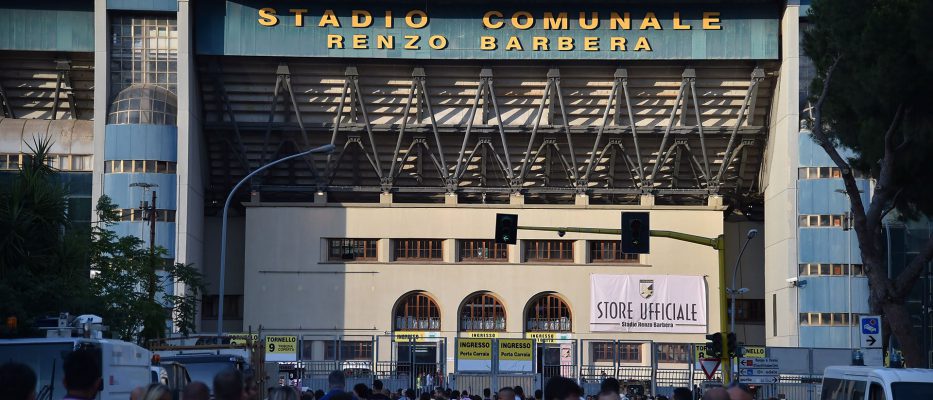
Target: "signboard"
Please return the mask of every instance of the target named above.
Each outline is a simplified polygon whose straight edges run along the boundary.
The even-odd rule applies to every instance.
[[[533,372],[533,353],[534,351],[533,340],[529,339],[500,339],[498,342],[498,360],[499,364],[498,371],[517,372]]]
[[[748,346],[743,346],[741,353],[743,357],[748,358],[764,358],[766,355],[766,347]]]
[[[721,361],[720,359],[707,358],[705,359],[701,359],[700,362],[701,367],[707,379],[713,379],[720,365]]]
[[[419,342],[424,342],[433,341],[436,339],[440,338],[440,332],[428,331],[396,331],[393,335],[395,342],[408,342],[412,341]]]
[[[545,60],[721,60],[778,59],[780,8],[769,4],[635,4],[621,3],[596,5],[585,2],[540,5],[536,3],[498,4],[446,4],[442,7],[428,7],[426,3],[392,3],[371,1],[333,2],[267,0],[263,1],[212,1],[199,8],[197,25],[201,27],[196,48],[199,54],[261,56],[474,60],[507,59]]]
[[[779,360],[772,358],[741,358],[739,362],[739,370],[748,369],[779,369]]]
[[[237,345],[246,345],[248,340],[250,339],[254,342],[258,341],[259,337],[258,334],[240,333],[234,333],[226,335],[230,338],[230,344]]]
[[[779,378],[776,376],[738,376],[739,383],[752,384],[770,384],[779,382]]]
[[[492,365],[492,339],[481,339],[461,338],[457,340],[457,371],[479,371],[486,372],[491,371]]]
[[[707,333],[707,293],[703,276],[651,275],[612,275],[592,274],[591,279],[591,300],[590,329],[594,332],[646,332],[669,333]]]
[[[780,375],[779,370],[775,369],[743,369],[739,371],[741,375],[758,376],[775,376]]]
[[[539,343],[559,343],[572,340],[572,335],[569,333],[543,332],[528,332],[525,334],[525,338],[530,339],[535,339]]]
[[[779,381],[780,370],[779,367],[779,360],[774,358],[752,357],[747,357],[739,359],[738,367],[739,383],[753,383],[757,384],[776,383]]]
[[[473,338],[498,338],[500,333],[496,332],[462,332],[460,337]]]
[[[882,348],[882,337],[881,316],[860,316],[859,324],[861,348]]]
[[[267,361],[284,362],[292,362],[297,361],[298,349],[298,340],[297,336],[265,336],[265,358]]]

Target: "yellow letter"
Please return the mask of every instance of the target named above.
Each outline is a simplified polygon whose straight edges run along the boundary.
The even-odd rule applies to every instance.
[[[558,37],[558,46],[557,46],[559,51],[566,51],[573,50],[573,38],[571,37]]]
[[[654,29],[660,30],[662,28],[654,12],[647,12],[639,29],[644,30],[650,27]]]
[[[511,18],[511,22],[514,27],[520,30],[525,30],[531,28],[534,24],[534,19],[530,13],[525,11],[518,11],[513,14]],[[518,19],[525,17],[525,23],[520,23]]]
[[[623,37],[611,37],[610,40],[610,50],[614,51],[617,50],[625,51],[626,49],[625,50],[626,39]]]
[[[630,13],[625,11],[621,17],[618,12],[612,12],[610,15],[610,28],[614,30],[622,29],[625,30],[630,30],[631,26]]]
[[[651,47],[649,43],[645,37],[639,37],[635,46],[634,47],[634,51],[638,51],[643,50],[652,51]]]
[[[306,9],[290,9],[289,11],[295,14],[295,26],[298,27],[302,27],[303,25],[303,14],[308,12],[308,10]]]
[[[589,23],[587,23],[586,16],[586,12],[579,12],[579,24],[582,29],[589,30],[593,30],[597,28],[599,24],[598,12],[592,12],[591,17]]]
[[[495,50],[496,48],[496,38],[491,36],[481,36],[481,42],[480,46],[481,50]]]
[[[405,44],[404,49],[420,49],[420,46],[417,45],[417,43],[420,39],[420,36],[414,35],[408,35],[403,37],[409,41]]]
[[[722,26],[717,24],[721,23],[720,22],[720,12],[703,12],[703,30],[721,30]]]
[[[501,21],[492,22],[492,17],[501,18],[504,16],[501,12],[493,10],[494,11],[489,11],[484,14],[482,21],[484,26],[489,29],[497,29],[501,28],[505,23]]]
[[[258,13],[260,17],[258,20],[259,23],[264,26],[273,26],[278,23],[278,19],[275,14],[276,10],[272,8],[261,8]]]
[[[433,49],[438,50],[446,48],[448,42],[445,36],[439,35],[434,35],[429,38],[429,46]]]
[[[329,34],[327,37],[327,48],[330,49],[336,48],[339,49],[344,49],[343,42],[343,38],[341,35]]]
[[[369,27],[372,23],[372,17],[371,13],[365,10],[352,10],[351,15],[351,26],[355,28],[364,28]]]
[[[564,30],[568,29],[568,20],[566,12],[560,12],[556,18],[554,17],[552,12],[544,12],[543,16],[544,22],[544,29],[547,30],[556,30],[554,29]]]
[[[356,49],[364,49],[368,48],[368,36],[366,35],[354,35],[352,36],[353,40],[353,48]]]
[[[419,29],[425,27],[428,23],[428,17],[426,13],[420,10],[410,10],[406,15],[406,24],[410,27],[414,29]],[[414,19],[416,16],[419,18],[419,22],[415,22]]]
[[[329,25],[339,28],[340,26],[339,20],[338,20],[333,11],[333,10],[328,9],[323,12],[320,22],[318,26],[323,27]]]
[[[690,25],[682,24],[680,13],[681,12],[674,12],[673,21],[673,29],[678,30],[689,30],[692,28]]]
[[[382,49],[394,49],[394,36],[390,35],[386,36],[387,35],[377,35],[377,48]]]
[[[392,12],[391,10],[387,10],[386,12],[385,10],[385,27],[388,28],[392,28],[393,26],[393,21]]]
[[[549,41],[547,37],[542,37],[536,36],[532,38],[533,42],[533,49],[534,51],[543,50],[547,51],[548,49],[548,43]]]
[[[584,40],[584,50],[587,51],[598,51],[599,39],[598,37],[585,37]]]
[[[507,51],[516,50],[523,50],[521,43],[517,37],[513,36],[511,36],[508,41],[506,48]]]

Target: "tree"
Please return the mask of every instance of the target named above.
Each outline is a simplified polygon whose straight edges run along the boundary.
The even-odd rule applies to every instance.
[[[933,3],[922,0],[820,0],[813,3],[810,9],[811,28],[804,35],[804,52],[815,64],[817,76],[812,85],[812,136],[841,170],[845,189],[850,201],[854,228],[870,288],[869,305],[873,313],[881,314],[892,335],[896,338],[909,365],[924,365],[924,356],[914,335],[905,302],[907,297],[933,255],[933,239],[929,240],[899,274],[890,278],[886,261],[885,218],[894,209],[907,218],[933,215],[933,111],[930,97],[933,93],[933,25],[927,24],[933,17]],[[866,203],[857,185],[854,170],[869,175],[876,181],[873,195]],[[853,155],[845,158],[839,148],[849,149]]]
[[[25,156],[19,171],[2,175],[0,186],[0,317],[17,317],[19,329],[2,333],[6,335],[35,335],[35,320],[64,311],[84,309],[88,303],[88,272],[85,243],[86,234],[83,230],[71,227],[68,215],[67,202],[68,188],[58,179],[57,172],[46,163],[51,142],[48,137],[36,138],[29,147],[32,153]]]
[[[150,340],[164,337],[166,320],[170,318],[182,334],[186,335],[193,330],[199,295],[204,286],[201,274],[189,264],[178,263],[166,267],[164,277],[155,285],[149,285],[153,266],[162,264],[167,250],[157,246],[154,253],[150,253],[141,240],[134,236],[119,236],[109,229],[118,219],[116,207],[107,196],[101,196],[96,207],[98,220],[91,230],[91,263],[95,276],[91,281],[91,287],[100,309],[100,313],[115,336],[128,341],[135,340],[144,343]],[[186,289],[184,293],[173,294],[166,291],[166,287],[174,286],[180,282]]]

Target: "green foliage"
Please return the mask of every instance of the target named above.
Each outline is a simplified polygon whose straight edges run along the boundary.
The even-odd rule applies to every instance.
[[[914,217],[918,213],[933,215],[933,153],[933,24],[933,2],[925,0],[823,0],[814,2],[810,10],[810,26],[804,38],[804,50],[817,67],[818,77],[813,83],[814,102],[822,91],[827,71],[838,61],[822,109],[824,131],[833,144],[851,149],[855,155],[849,162],[853,168],[870,174],[877,179],[880,173],[879,161],[885,156],[885,133],[894,121],[899,108],[902,116],[893,133],[891,148],[895,149],[892,184],[901,192],[894,200],[898,209],[907,216]]]

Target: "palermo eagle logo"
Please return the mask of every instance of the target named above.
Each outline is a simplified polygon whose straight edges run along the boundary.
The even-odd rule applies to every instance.
[[[640,295],[645,299],[652,297],[654,293],[654,280],[640,280],[639,283]]]

